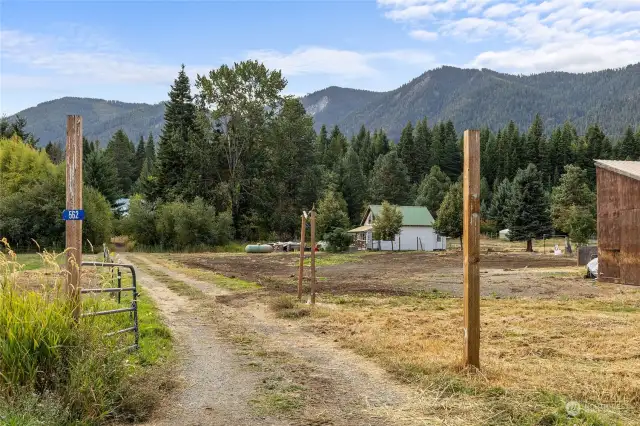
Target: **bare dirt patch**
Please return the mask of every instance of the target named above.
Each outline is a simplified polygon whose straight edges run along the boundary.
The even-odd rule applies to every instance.
[[[372,293],[392,295],[406,295],[437,290],[456,296],[462,296],[462,255],[458,252],[432,253],[385,253],[342,255],[340,263],[322,262],[323,257],[333,256],[324,252],[318,255],[320,265],[317,269],[319,291],[335,295],[362,293]],[[481,256],[482,296],[506,298],[521,297],[549,298],[562,297],[592,297],[615,293],[620,286],[610,286],[583,279],[581,275],[584,268],[575,268],[575,258],[568,257],[526,253],[500,253],[486,252]],[[274,254],[223,254],[171,255],[171,260],[195,269],[206,269],[226,276],[257,282],[266,289],[279,292],[295,292],[297,279],[297,255],[278,253]]]

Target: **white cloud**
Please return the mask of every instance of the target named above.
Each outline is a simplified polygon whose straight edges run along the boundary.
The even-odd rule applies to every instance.
[[[289,53],[272,50],[256,50],[247,52],[246,57],[262,62],[270,68],[281,69],[285,76],[310,75],[330,75],[356,79],[356,78],[373,77],[379,75],[379,70],[372,64],[377,60],[391,60],[400,63],[419,65],[433,64],[433,56],[418,50],[398,50],[375,52],[359,52],[311,46],[297,49]]]
[[[412,30],[409,34],[411,35],[410,36],[418,40],[425,41],[432,41],[437,39],[438,37],[438,33],[424,30]]]
[[[414,24],[408,34],[415,39],[415,24],[426,25],[439,37],[450,37],[466,41],[483,41],[484,50],[476,50],[475,57],[468,61],[467,66],[496,68],[504,71],[537,72],[554,70],[575,71],[590,71],[623,66],[640,61],[640,0],[477,0],[377,0],[387,18],[397,22],[407,22]]]
[[[490,7],[484,11],[483,15],[488,18],[495,18],[506,17],[519,10],[519,7],[514,4],[510,3],[501,3]]]
[[[48,74],[48,78],[55,76],[81,83],[108,84],[112,83],[145,84],[168,84],[176,77],[180,64],[170,65],[162,64],[149,60],[145,61],[141,56],[116,47],[110,41],[89,36],[86,32],[75,31],[74,37],[30,34],[14,30],[0,30],[0,53],[4,69],[7,65],[20,66]],[[14,88],[22,86],[26,80],[20,80],[13,77],[5,80],[4,75],[2,83],[4,88]],[[206,71],[204,67],[193,67],[189,69],[190,74]]]

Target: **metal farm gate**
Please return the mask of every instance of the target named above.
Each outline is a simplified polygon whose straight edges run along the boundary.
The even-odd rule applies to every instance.
[[[138,297],[136,275],[133,265],[107,262],[82,262],[81,266],[106,267],[111,268],[112,278],[114,267],[117,271],[116,276],[117,286],[104,288],[81,288],[80,294],[107,293],[115,293],[118,305],[121,303],[121,296],[122,292],[132,292],[132,299],[130,307],[119,308],[110,310],[89,312],[82,313],[80,317],[88,317],[123,313],[130,312],[130,318],[133,326],[118,330],[108,333],[104,336],[112,336],[130,332],[134,332],[134,344],[122,349],[129,350],[137,350],[139,346],[138,305],[137,307]],[[132,279],[131,287],[122,288],[122,275],[119,268],[125,268],[130,271]]]

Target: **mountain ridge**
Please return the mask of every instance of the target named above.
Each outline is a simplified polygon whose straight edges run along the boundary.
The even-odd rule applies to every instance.
[[[625,67],[584,73],[572,73],[557,71],[526,75],[504,73],[488,69],[459,68],[446,65],[426,71],[396,89],[382,92],[333,86],[315,91],[299,98],[309,114],[313,116],[315,128],[338,126],[348,137],[358,132],[361,125],[372,131],[377,128],[383,128],[391,139],[397,140],[405,124],[427,117],[430,123],[452,120],[458,131],[486,126],[495,131],[513,121],[522,129],[528,127],[537,113],[542,116],[547,131],[569,119],[582,134],[588,125],[597,122],[608,135],[620,136],[628,125],[635,127],[640,126],[640,62]],[[132,103],[94,98],[64,97],[40,103],[17,113],[27,119],[27,131],[40,138],[41,146],[50,141],[62,141],[65,137],[66,114],[83,115],[84,133],[87,138],[105,143],[121,127],[134,142],[150,133],[157,139],[163,125],[164,103]]]

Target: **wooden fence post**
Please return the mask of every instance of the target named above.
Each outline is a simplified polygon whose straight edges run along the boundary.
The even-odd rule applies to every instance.
[[[476,130],[465,130],[464,135],[464,181],[463,192],[464,206],[463,229],[464,279],[464,293],[463,297],[464,313],[464,365],[480,368],[479,356],[480,348],[480,289],[479,258],[480,252],[479,241],[480,219],[480,132]]]
[[[306,224],[305,214],[301,215],[301,228],[300,251],[299,267],[298,286],[298,299],[302,301],[302,286],[303,280],[304,262],[305,240],[306,228],[305,230]]]
[[[82,117],[77,115],[67,115],[66,162],[66,211],[83,210],[83,196],[82,191],[83,183],[82,164],[83,154]],[[67,270],[66,291],[73,308],[73,316],[77,321],[80,311],[80,285],[82,254],[82,220],[71,220],[67,219],[65,224],[66,248],[66,266]]]
[[[315,240],[316,214],[315,210],[311,210],[311,227],[310,231],[311,249],[311,290],[310,303],[315,306],[316,292],[316,280],[315,257],[315,246],[316,242]]]

